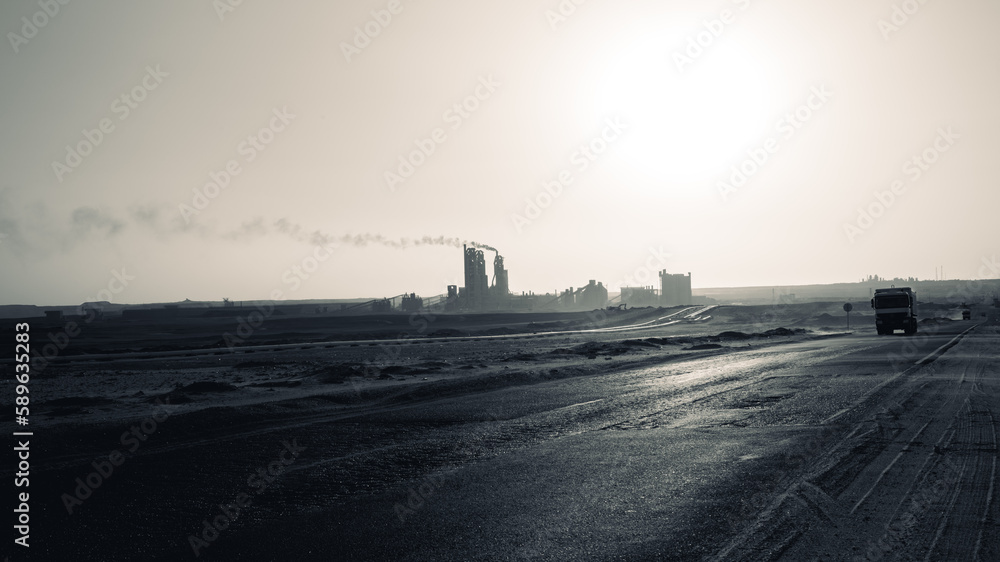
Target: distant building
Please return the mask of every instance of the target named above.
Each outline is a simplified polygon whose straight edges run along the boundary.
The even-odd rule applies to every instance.
[[[508,272],[504,265],[504,257],[498,254],[494,258],[493,278],[492,285],[486,272],[486,265],[483,251],[473,247],[463,246],[464,264],[464,275],[465,285],[461,287],[449,286],[449,296],[446,305],[447,310],[460,309],[476,311],[495,310],[511,310],[513,300],[510,293]]]
[[[587,309],[602,309],[607,305],[608,299],[608,292],[606,287],[601,283],[594,280],[590,280],[587,286],[582,289],[580,297],[577,300],[577,304]]]
[[[651,285],[647,287],[621,287],[621,303],[625,304],[629,307],[641,307],[658,306],[659,300],[656,291]]]
[[[81,313],[86,319],[88,321],[103,320],[105,307],[109,303],[105,301],[100,302],[86,302],[81,305]]]
[[[463,246],[465,259],[464,268],[465,283],[464,290],[464,300],[467,308],[475,310],[483,310],[488,293],[488,279],[485,268],[485,260],[483,251]]]
[[[664,270],[659,273],[661,282],[660,297],[660,305],[665,307],[680,306],[687,306],[692,304],[691,274],[669,274]]]
[[[566,309],[570,309],[575,308],[576,302],[576,293],[571,286],[568,290],[562,291],[559,295],[559,303],[562,308]]]
[[[506,299],[509,295],[509,290],[508,273],[504,266],[504,257],[498,254],[494,258],[494,281],[491,290],[495,299]]]
[[[418,312],[423,306],[423,299],[415,295],[415,293],[411,293],[402,295],[401,308],[403,312],[409,313]]]
[[[455,285],[447,285],[447,298],[445,304],[445,311],[451,311],[456,310],[459,306],[459,288]]]

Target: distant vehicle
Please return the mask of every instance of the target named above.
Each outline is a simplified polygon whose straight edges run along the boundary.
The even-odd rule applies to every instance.
[[[970,320],[971,318],[971,311],[967,309],[966,309],[962,311],[962,319],[965,320]]]
[[[875,311],[876,328],[879,335],[891,334],[898,329],[904,330],[904,334],[911,335],[917,332],[916,294],[909,287],[899,288],[892,287],[885,289],[876,289],[870,304]]]

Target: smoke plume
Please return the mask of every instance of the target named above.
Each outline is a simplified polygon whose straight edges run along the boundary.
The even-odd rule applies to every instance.
[[[405,249],[413,247],[430,246],[446,246],[459,248],[464,244],[476,248],[498,253],[497,249],[489,245],[454,237],[437,236],[439,237],[424,236],[420,238],[389,238],[379,234],[367,234],[347,235],[331,238],[334,242],[357,247],[364,247],[370,245],[379,245],[399,249]]]

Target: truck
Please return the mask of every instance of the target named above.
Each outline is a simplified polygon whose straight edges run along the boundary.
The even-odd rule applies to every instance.
[[[876,289],[870,304],[875,311],[876,329],[879,335],[888,335],[899,329],[903,330],[906,335],[911,335],[917,333],[917,326],[916,293],[908,287],[898,288],[893,287],[889,288]]]
[[[963,320],[971,320],[971,307],[964,302],[959,307],[961,311]]]

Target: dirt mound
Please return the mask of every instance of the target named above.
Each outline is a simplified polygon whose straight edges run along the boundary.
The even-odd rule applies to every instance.
[[[624,346],[638,347],[656,348],[660,347],[656,344],[647,340],[639,340],[634,339],[630,340],[625,340],[619,343]]]
[[[507,362],[512,361],[533,361],[537,360],[537,356],[533,354],[525,353],[519,353],[505,357],[505,358],[501,360]]]
[[[321,366],[309,373],[307,376],[314,377],[322,384],[343,384],[351,377],[363,377],[378,374],[379,368],[372,366],[367,366],[355,363],[341,363],[339,364],[327,365]]]
[[[613,342],[587,342],[570,348],[570,352],[590,358],[595,358],[600,355],[609,356],[615,356],[625,354],[632,350],[631,346]]]
[[[99,406],[113,404],[115,401],[111,399],[100,397],[68,397],[51,400],[44,403],[45,406],[49,406],[63,408],[84,407]]]
[[[726,331],[721,333],[716,336],[721,339],[729,339],[740,340],[751,339],[752,335],[737,331]]]
[[[176,389],[170,393],[198,394],[224,392],[231,392],[240,389],[232,384],[223,382],[207,381],[198,381]]]
[[[442,361],[427,361],[415,365],[418,367],[432,369],[439,369],[449,367],[452,365],[448,362]]]
[[[247,386],[261,388],[288,388],[301,386],[303,380],[299,379],[291,379],[289,380],[264,382],[251,384]]]
[[[173,404],[178,404],[187,403],[193,401],[192,396],[204,394],[229,392],[238,391],[239,387],[229,383],[212,381],[199,381],[183,386],[178,386],[173,390],[163,394],[151,396],[147,399],[147,402],[156,402],[161,400]]]
[[[721,345],[713,343],[703,344],[693,345],[683,349],[686,351],[711,350],[714,349],[719,349],[725,347]]]
[[[679,345],[682,343],[676,338],[660,338],[653,337],[647,338],[644,341],[657,345]]]
[[[781,327],[769,330],[768,330],[758,335],[765,337],[780,336],[790,336],[802,334],[806,333],[809,331],[801,328],[791,329]]]

